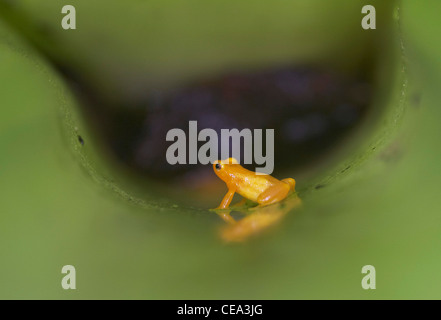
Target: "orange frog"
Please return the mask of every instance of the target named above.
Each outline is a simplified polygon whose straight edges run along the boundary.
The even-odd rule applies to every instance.
[[[279,180],[269,175],[259,174],[244,168],[233,158],[229,158],[226,160],[213,162],[213,169],[217,176],[227,184],[228,190],[221,203],[217,209],[227,209],[232,201],[233,197],[236,192],[245,198],[258,203],[260,205],[269,205],[280,201],[286,198],[290,191],[294,191],[295,185],[295,180],[290,178]]]

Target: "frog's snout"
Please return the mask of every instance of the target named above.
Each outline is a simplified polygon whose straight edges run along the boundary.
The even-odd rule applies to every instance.
[[[238,164],[238,161],[234,158],[227,158],[229,159],[221,160],[217,160],[213,162],[213,170],[216,172],[220,171],[225,166],[223,165],[234,164]]]
[[[220,170],[222,168],[222,164],[220,162],[216,160],[216,161],[213,162],[213,169],[215,172]]]

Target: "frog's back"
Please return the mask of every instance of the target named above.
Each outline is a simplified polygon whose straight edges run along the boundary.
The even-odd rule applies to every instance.
[[[254,172],[246,169],[242,167],[239,167],[235,174],[236,189],[237,188],[236,192],[242,196],[252,201],[256,202],[260,194],[261,194],[270,187],[276,184],[281,182],[269,175],[258,175]]]

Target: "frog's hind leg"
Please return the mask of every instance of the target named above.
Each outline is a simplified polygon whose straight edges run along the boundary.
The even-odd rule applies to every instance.
[[[270,187],[258,196],[257,201],[260,205],[267,205],[275,203],[285,199],[291,189],[291,184],[287,182],[283,182],[285,183],[281,183],[271,186],[273,187]]]
[[[280,181],[287,183],[290,187],[290,190],[294,191],[296,183],[297,182],[293,179],[291,178],[287,178]]]
[[[230,206],[230,208],[237,208],[244,207],[246,205],[247,201],[247,199],[246,198],[242,198],[241,200],[233,205]]]

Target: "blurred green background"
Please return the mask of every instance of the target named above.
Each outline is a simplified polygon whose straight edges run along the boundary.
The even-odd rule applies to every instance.
[[[438,199],[441,156],[439,137],[441,65],[441,44],[439,40],[441,4],[435,1],[420,2],[348,1],[241,1],[220,2],[140,1],[73,1],[77,11],[77,30],[64,30],[60,27],[62,2],[53,0],[42,2],[0,0],[0,254],[0,298],[85,299],[99,298],[148,299],[242,299],[349,298],[360,299],[441,298],[440,249],[441,206]],[[288,213],[277,228],[240,244],[226,244],[218,237],[218,231],[225,223],[196,200],[192,206],[178,203],[185,191],[175,190],[175,197],[153,195],[148,189],[174,189],[173,185],[138,187],[110,158],[79,110],[80,101],[59,70],[73,72],[96,93],[109,100],[141,99],[147,90],[172,86],[229,69],[245,69],[284,63],[334,68],[349,74],[366,60],[367,55],[373,58],[375,93],[371,113],[354,133],[322,161],[292,175],[296,178],[303,207]],[[366,31],[361,28],[361,6],[372,3],[377,9],[377,30]],[[69,263],[77,269],[77,290],[63,290],[61,268]],[[377,269],[377,290],[363,290],[361,268],[369,263]],[[78,143],[78,133],[85,140],[84,146]],[[214,194],[213,198],[219,201],[223,194]]]

